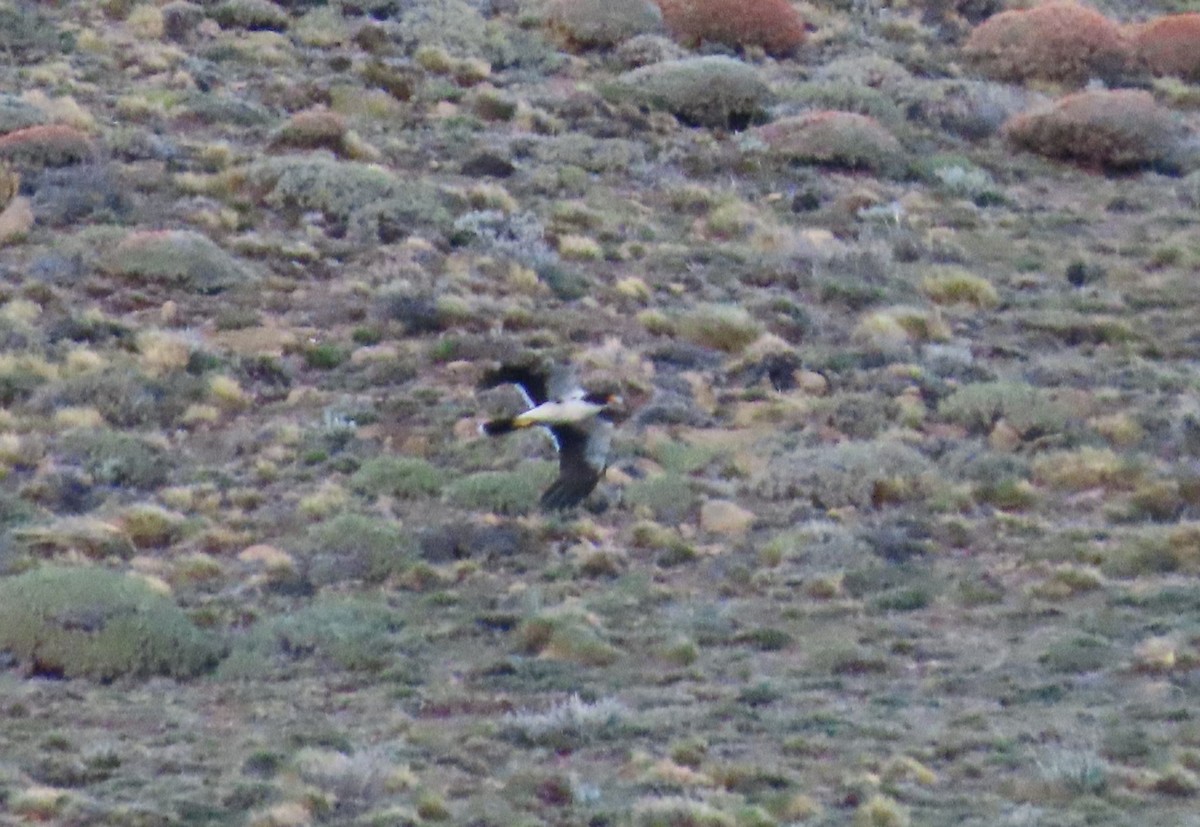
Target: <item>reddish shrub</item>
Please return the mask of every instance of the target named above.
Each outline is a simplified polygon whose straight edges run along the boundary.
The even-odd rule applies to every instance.
[[[1168,161],[1179,145],[1181,129],[1171,111],[1157,104],[1148,92],[1137,90],[1092,90],[1069,95],[1044,108],[1015,116],[1003,125],[1002,134],[1014,145],[1047,157],[1074,161],[1112,171],[1125,171],[1153,166]]]
[[[10,161],[19,166],[59,167],[83,162],[93,158],[94,148],[89,138],[78,130],[70,126],[59,124],[47,124],[27,127],[10,132],[0,138],[0,159]]]
[[[662,12],[665,23],[675,38],[685,45],[694,47],[706,41],[720,43],[733,47],[757,45],[772,55],[785,55],[795,50],[805,39],[804,21],[796,10],[785,0],[655,0]]]
[[[855,113],[836,111],[815,111],[796,116],[784,118],[759,128],[754,132],[772,155],[792,161],[843,167],[879,170],[892,167],[902,158],[903,151],[899,141],[873,118]]]
[[[1118,25],[1098,12],[1068,0],[1056,0],[1028,10],[1005,11],[988,19],[973,30],[963,48],[965,56],[979,65],[982,70],[996,79],[1019,82],[1031,79],[1081,83],[1093,77],[1111,80],[1126,71],[1132,63],[1132,47]]]
[[[1200,13],[1189,13],[1158,17],[1135,29],[1133,33],[1134,48],[1138,57],[1154,74],[1176,76],[1191,82],[1200,82]]]

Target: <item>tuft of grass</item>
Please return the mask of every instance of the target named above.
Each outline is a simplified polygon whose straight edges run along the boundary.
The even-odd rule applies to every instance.
[[[573,611],[543,611],[523,621],[516,631],[522,649],[541,657],[570,662],[588,666],[606,666],[615,662],[620,656],[620,650],[604,640],[594,624],[581,614]]]
[[[1110,768],[1106,760],[1093,749],[1065,748],[1047,749],[1035,762],[1042,781],[1054,788],[1061,789],[1072,795],[1099,795],[1104,793],[1108,787]]]
[[[632,822],[635,827],[734,827],[738,823],[733,816],[718,809],[703,801],[679,796],[655,796],[641,798],[634,805],[632,813]]]
[[[442,489],[444,476],[440,469],[422,458],[382,456],[366,461],[350,479],[350,487],[357,492],[375,496],[389,496],[409,499],[421,497],[436,496]]]
[[[703,304],[679,316],[676,324],[678,335],[693,343],[729,353],[738,353],[758,338],[762,331],[761,325],[741,306],[730,304]]]
[[[304,354],[305,363],[310,368],[321,370],[331,370],[338,367],[347,361],[350,356],[350,349],[334,343],[319,343],[305,349]]]
[[[210,635],[196,628],[172,601],[141,578],[90,567],[73,568],[48,566],[0,580],[0,648],[10,651],[32,671],[41,675],[90,678],[105,681],[121,677],[142,677],[156,674],[184,678],[215,667],[221,649]]]
[[[964,304],[980,309],[990,308],[999,304],[999,295],[994,287],[988,280],[957,267],[942,267],[929,272],[922,278],[920,289],[929,299],[937,304]]]
[[[168,546],[181,535],[184,525],[184,516],[151,503],[144,503],[131,506],[123,511],[119,518],[119,524],[133,546],[139,549],[160,548]]]
[[[1080,491],[1095,488],[1114,490],[1128,489],[1137,484],[1145,475],[1145,467],[1143,462],[1134,457],[1121,455],[1107,448],[1084,447],[1073,451],[1056,451],[1040,455],[1033,464],[1033,473],[1036,480],[1055,489],[1071,491]]]
[[[14,532],[14,537],[33,552],[45,556],[60,554],[82,555],[90,559],[129,558],[136,552],[129,536],[116,524],[91,517],[79,517],[66,517],[44,524],[21,527]]]
[[[612,47],[637,35],[657,32],[663,27],[662,14],[657,5],[649,0],[616,0],[601,5],[575,0],[557,0],[550,8],[548,23],[572,45],[579,47]]]
[[[502,731],[509,737],[523,744],[551,747],[555,749],[574,749],[599,739],[609,738],[618,733],[629,713],[624,704],[613,698],[606,698],[592,702],[585,701],[576,693],[543,712],[510,712],[505,715],[501,723]]]
[[[911,823],[907,810],[896,800],[882,794],[874,794],[855,810],[853,823],[855,827],[907,827]]]
[[[854,331],[856,339],[878,350],[891,351],[906,348],[912,345],[935,341],[947,341],[951,334],[950,328],[942,318],[940,310],[935,308],[931,311],[919,308],[899,306],[873,311],[865,315],[856,326]]]

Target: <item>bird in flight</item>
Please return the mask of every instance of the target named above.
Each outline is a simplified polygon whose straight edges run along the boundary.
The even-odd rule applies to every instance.
[[[584,390],[569,365],[544,366],[517,364],[505,364],[486,373],[480,384],[481,389],[493,388],[503,384],[514,384],[521,393],[528,409],[515,416],[491,419],[481,424],[481,431],[488,436],[498,436],[533,426],[544,427],[551,437],[559,453],[559,475],[541,497],[542,508],[549,510],[568,509],[583,501],[596,486],[607,468],[615,422],[620,415],[621,397],[614,393]]]

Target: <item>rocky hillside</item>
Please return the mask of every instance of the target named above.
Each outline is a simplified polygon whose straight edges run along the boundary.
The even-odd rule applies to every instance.
[[[1200,292],[1200,6],[1190,0],[1031,3],[994,0],[284,0],[0,2],[0,644],[0,823],[92,825],[633,825],[637,827],[1192,824],[1200,791]],[[557,461],[541,434],[482,439],[478,421],[520,407],[516,392],[475,388],[499,359],[570,360],[587,380],[619,385],[630,406],[606,480],[583,507],[557,515],[536,508]]]

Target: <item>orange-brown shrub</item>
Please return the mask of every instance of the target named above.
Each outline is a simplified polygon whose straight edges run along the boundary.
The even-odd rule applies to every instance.
[[[85,162],[92,159],[95,149],[90,139],[79,130],[65,124],[47,124],[27,127],[10,132],[0,137],[0,160],[9,161],[19,166],[39,166],[56,167]]]
[[[963,48],[964,55],[995,79],[1019,82],[1036,79],[1080,84],[1092,77],[1112,80],[1132,66],[1133,56],[1131,45],[1117,24],[1096,11],[1069,0],[1056,0],[1028,10],[1006,11],[987,19],[973,30]]]
[[[692,48],[706,41],[724,44],[732,47],[759,46],[772,55],[785,55],[795,50],[805,39],[804,21],[787,0],[655,0],[661,10],[668,29],[677,40]]]
[[[769,154],[794,162],[876,170],[891,169],[902,158],[903,150],[898,140],[874,118],[854,113],[828,110],[810,112],[778,120],[757,129],[754,135],[764,143]]]
[[[1181,135],[1180,126],[1171,111],[1157,104],[1150,93],[1139,90],[1090,90],[1066,96],[1047,107],[1014,116],[1002,127],[1002,133],[1013,145],[1047,157],[1068,160],[1112,171],[1124,171],[1152,166],[1167,161],[1176,149]]]
[[[1191,82],[1200,82],[1200,13],[1187,13],[1158,17],[1135,29],[1133,33],[1134,48],[1139,59],[1156,75],[1176,76]]]

